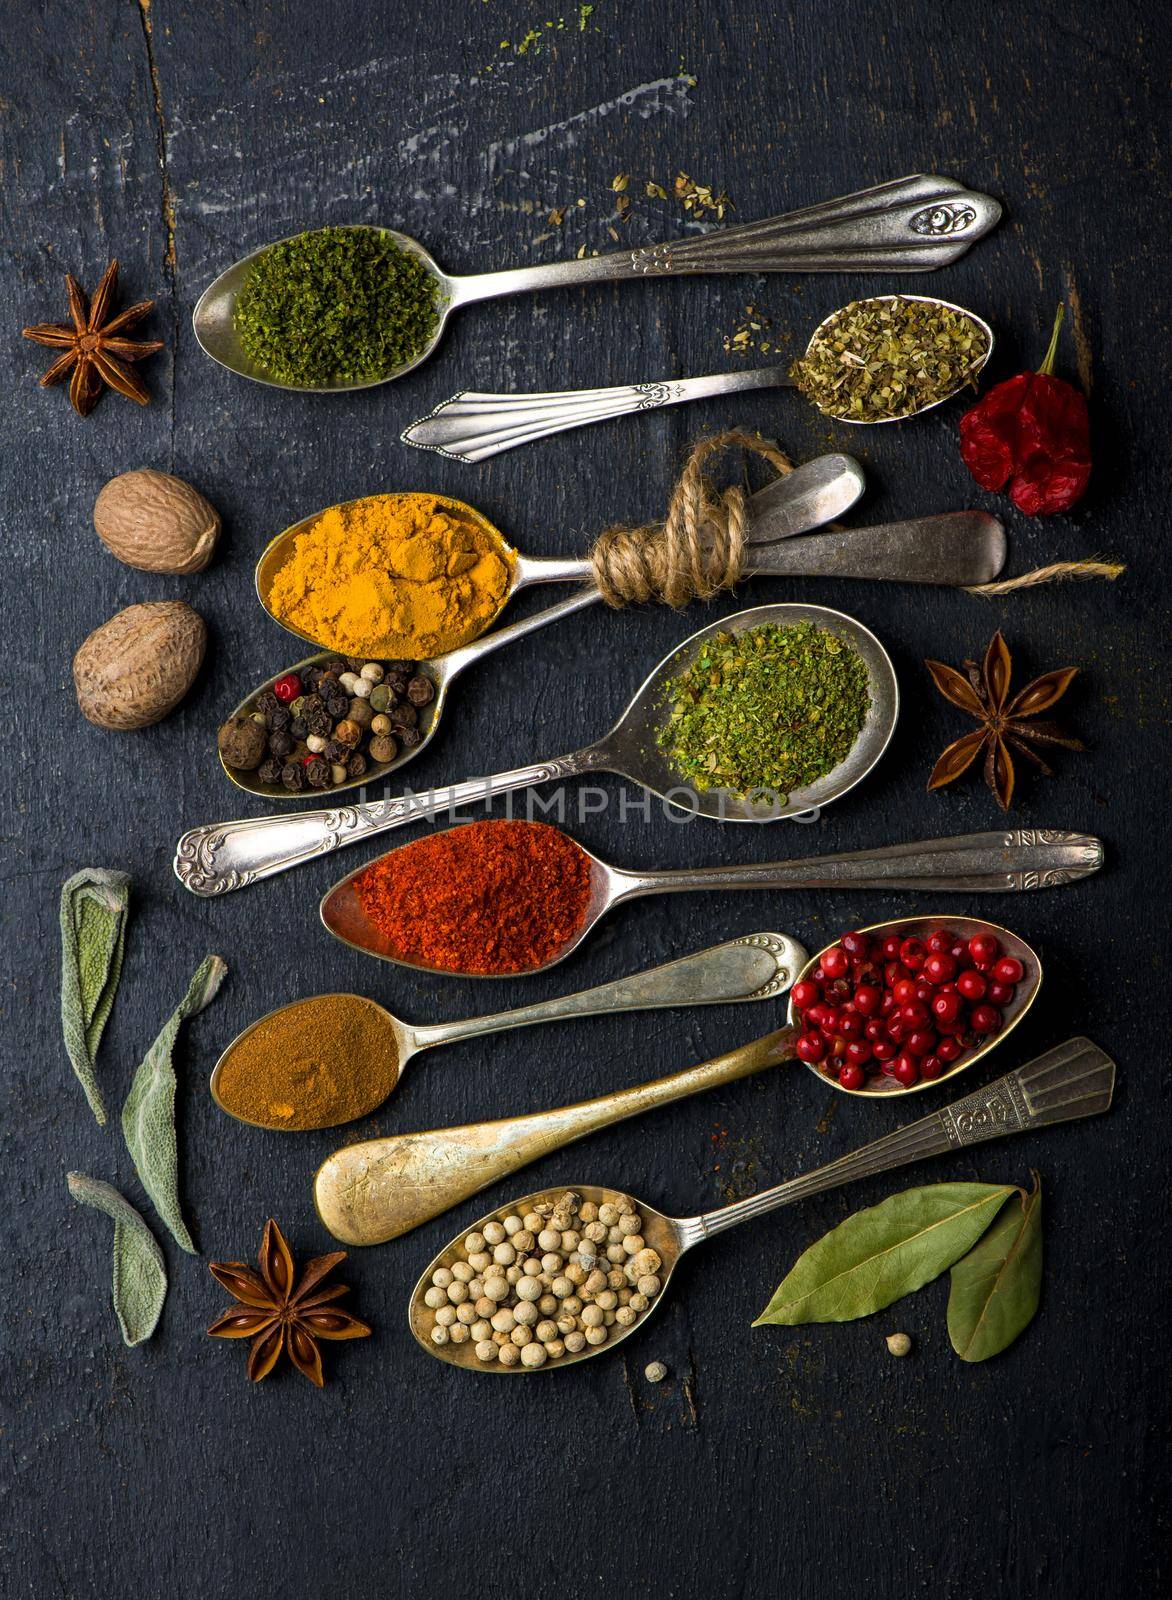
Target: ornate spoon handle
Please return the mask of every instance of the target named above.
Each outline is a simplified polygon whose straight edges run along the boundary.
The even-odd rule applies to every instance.
[[[453,303],[458,305],[496,296],[595,281],[697,273],[786,271],[803,272],[857,271],[924,272],[950,263],[992,228],[1000,218],[1001,206],[988,196],[967,189],[955,180],[921,173],[813,206],[750,224],[721,228],[699,237],[595,257],[451,279]]]
[[[957,1148],[1059,1122],[1100,1114],[1110,1107],[1116,1071],[1114,1061],[1089,1040],[1080,1036],[1066,1042],[1019,1069],[905,1127],[895,1131],[820,1168],[720,1210],[681,1222],[681,1232],[689,1244],[807,1196]]]
[[[424,417],[410,424],[400,435],[402,442],[468,463],[475,463],[558,432],[636,412],[657,409],[711,396],[772,387],[794,386],[783,367],[682,379],[603,388],[541,393],[486,393],[462,390]]]

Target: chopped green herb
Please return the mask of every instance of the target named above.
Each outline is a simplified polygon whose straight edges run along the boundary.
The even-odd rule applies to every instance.
[[[763,625],[738,634],[718,633],[704,643],[690,667],[669,684],[670,712],[656,738],[674,768],[698,790],[722,787],[739,795],[765,789],[784,799],[792,792],[808,788],[845,759],[863,727],[870,704],[867,670],[860,656],[848,641],[807,621],[789,626]]]
[[[983,328],[966,313],[938,303],[893,296],[853,301],[829,318],[815,335],[803,357],[794,363],[789,372],[798,388],[824,413],[847,420],[872,421],[899,419],[947,398],[974,380],[988,354],[989,340]]]
[[[379,380],[408,363],[431,341],[438,322],[439,284],[421,263],[378,229],[331,227],[306,233],[272,247],[256,260],[236,304],[235,323],[245,354],[276,381],[305,388]]]

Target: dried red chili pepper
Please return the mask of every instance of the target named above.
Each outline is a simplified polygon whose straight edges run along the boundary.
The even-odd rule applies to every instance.
[[[390,954],[407,962],[453,972],[496,974],[534,970],[557,956],[583,925],[591,893],[591,859],[574,841],[550,825],[517,820],[493,820],[456,827],[400,847],[371,864],[353,882],[363,913],[383,936]]]
[[[1037,372],[1024,372],[995,386],[962,417],[960,424],[961,456],[976,480],[985,490],[1000,491],[1008,481],[1010,498],[1027,515],[1045,515],[1068,511],[1083,495],[1091,472],[1089,418],[1085,396],[1070,384],[1051,375],[1065,306],[1059,306],[1045,359]]]

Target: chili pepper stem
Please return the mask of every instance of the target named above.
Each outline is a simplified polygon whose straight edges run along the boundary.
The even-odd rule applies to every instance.
[[[1058,341],[1065,314],[1066,307],[1064,302],[1058,306],[1048,347],[1042,363],[1037,370],[1040,375],[1052,375]]]

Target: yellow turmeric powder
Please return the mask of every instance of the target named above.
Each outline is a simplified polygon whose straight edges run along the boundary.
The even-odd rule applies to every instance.
[[[329,508],[292,539],[288,555],[272,579],[266,601],[272,614],[327,649],[372,659],[424,659],[446,653],[478,637],[501,610],[511,579],[511,555],[501,537],[454,503],[426,493],[377,494]]]

